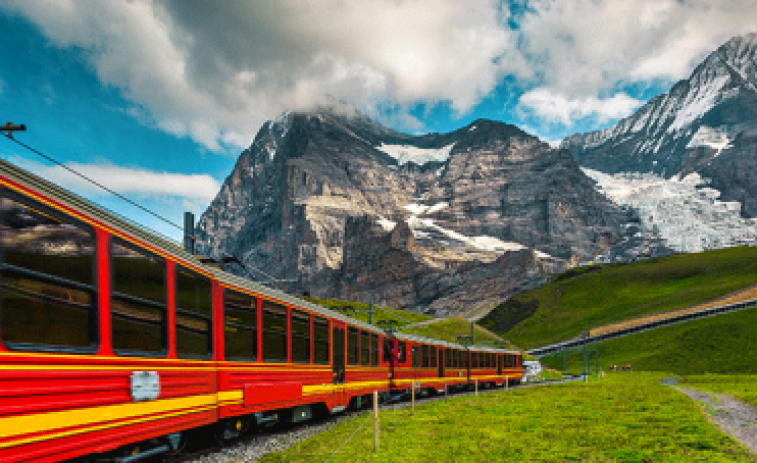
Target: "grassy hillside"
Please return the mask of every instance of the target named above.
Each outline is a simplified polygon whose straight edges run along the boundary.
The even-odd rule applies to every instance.
[[[427,315],[395,309],[382,307],[377,309],[373,317],[373,324],[381,327],[381,321],[395,321],[403,333],[414,334],[431,338],[444,340],[450,342],[462,342],[457,336],[470,335],[470,322],[461,317],[453,317],[445,319],[438,319]],[[369,305],[363,303],[349,301],[309,298],[305,299],[367,323],[369,315],[365,312],[355,312],[367,310]],[[475,339],[478,344],[497,346],[502,346],[500,337],[486,329],[475,325]],[[521,350],[511,344],[506,344],[505,347],[516,350]]]
[[[696,305],[754,284],[757,279],[757,247],[741,247],[691,254],[682,254],[630,264],[617,264],[578,268],[565,272],[546,285],[519,295],[496,308],[478,323],[524,348],[532,348],[573,338],[591,328],[654,313]]]
[[[471,332],[469,321],[461,317],[451,317],[449,318],[436,320],[426,323],[412,326],[402,330],[403,333],[414,334],[444,340],[450,342],[462,342],[457,336],[469,336]],[[500,337],[493,333],[476,325],[474,329],[474,335],[476,343],[493,345],[495,342],[502,341]]]
[[[325,299],[321,299],[299,296],[304,299],[340,313],[367,323],[368,321],[368,304],[360,302]],[[380,307],[374,306],[373,324],[378,326],[379,322],[392,320],[396,322],[398,326],[403,326],[409,323],[415,323],[433,319],[434,317],[414,312],[406,311],[384,307]]]
[[[609,365],[631,364],[634,371],[664,371],[682,375],[697,375],[707,373],[724,373],[757,374],[757,307],[736,312],[677,324],[601,342],[599,346],[600,367],[606,371]],[[582,369],[582,349],[576,349],[568,353],[568,373],[579,374]],[[561,353],[553,356],[539,359],[547,366],[562,371],[563,359]],[[588,348],[591,370],[595,371],[594,343]]]

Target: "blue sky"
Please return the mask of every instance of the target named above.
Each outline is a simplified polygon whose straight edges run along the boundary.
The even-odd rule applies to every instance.
[[[306,109],[329,93],[350,103],[381,122],[406,133],[448,132],[481,117],[512,123],[545,140],[554,142],[569,134],[608,127],[691,72],[705,55],[733,36],[756,30],[757,14],[749,0],[705,1],[585,0],[496,2],[452,0],[381,1],[291,0],[216,3],[188,0],[118,2],[10,0],[0,3],[0,28],[4,53],[0,54],[0,111],[7,121],[26,124],[29,130],[16,138],[91,176],[180,225],[185,209],[201,214],[263,122],[288,109]],[[71,175],[6,140],[0,138],[0,155],[120,213],[177,239],[181,232],[74,179]]]

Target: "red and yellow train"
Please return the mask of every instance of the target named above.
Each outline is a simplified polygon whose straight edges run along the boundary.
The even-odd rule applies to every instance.
[[[221,440],[232,438],[249,427],[275,421],[301,422],[318,413],[336,412],[359,405],[377,390],[385,397],[400,395],[414,387],[436,392],[478,384],[495,386],[518,381],[524,376],[519,352],[484,347],[466,346],[398,333],[390,333],[308,302],[205,265],[182,248],[5,161],[0,161],[0,240],[2,244],[0,323],[0,461],[55,461],[89,455],[132,461],[160,452],[180,450],[188,432],[199,428],[212,432]]]

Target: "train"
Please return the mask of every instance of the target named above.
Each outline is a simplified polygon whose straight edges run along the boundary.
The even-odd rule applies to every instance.
[[[0,281],[0,462],[81,460],[135,461],[162,453],[178,453],[197,432],[227,442],[251,430],[280,422],[301,422],[320,415],[366,406],[376,390],[385,401],[403,397],[413,389],[430,395],[469,388],[475,383],[488,388],[521,381],[524,373],[520,351],[452,343],[378,328],[299,298],[234,275],[206,263],[177,244],[6,161],[0,159]]]

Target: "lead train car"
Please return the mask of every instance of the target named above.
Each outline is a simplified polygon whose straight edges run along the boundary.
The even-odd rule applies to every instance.
[[[179,449],[189,430],[203,427],[221,439],[232,437],[249,426],[273,420],[302,421],[316,413],[340,411],[376,390],[384,394],[392,389],[398,341],[375,327],[207,266],[175,244],[161,238],[7,162],[0,160],[0,240],[2,244],[0,323],[0,461],[54,461],[116,450],[130,455]],[[400,381],[395,388],[407,387]]]

